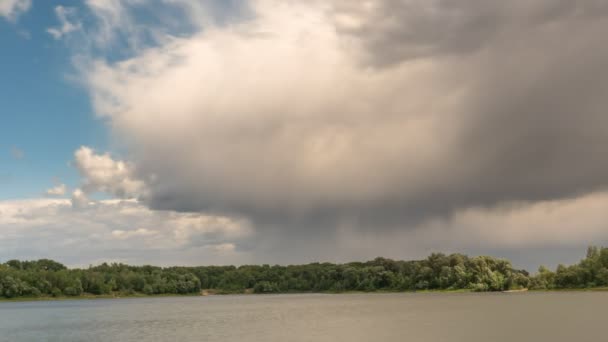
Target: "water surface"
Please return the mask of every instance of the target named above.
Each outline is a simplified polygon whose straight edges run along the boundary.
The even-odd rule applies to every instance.
[[[533,341],[570,342],[598,341],[607,339],[605,313],[608,306],[608,293],[572,293],[464,294],[412,294],[270,295],[146,298],[106,300],[85,300],[38,302],[0,302],[0,341],[220,341],[224,342],[357,341],[489,342]]]

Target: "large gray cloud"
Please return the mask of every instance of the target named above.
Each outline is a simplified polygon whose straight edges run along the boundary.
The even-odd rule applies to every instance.
[[[422,1],[416,0],[371,0],[363,2],[342,1],[336,0],[333,9],[333,16],[337,29],[342,33],[350,36],[361,43],[372,63],[377,66],[402,62],[409,59],[430,57],[434,58],[447,55],[468,54],[504,41],[533,41],[525,34],[568,26],[568,30],[583,28],[588,26],[590,20],[602,19],[608,12],[608,6],[604,1],[586,0],[540,0],[524,1],[520,0],[503,2],[476,0],[465,0],[461,1],[439,0]]]
[[[255,18],[228,26],[211,27],[187,38],[176,38],[122,62],[111,64],[96,60],[88,70],[88,82],[98,113],[108,118],[117,135],[130,147],[142,179],[155,178],[150,184],[150,205],[163,209],[233,213],[247,216],[262,226],[277,226],[328,230],[345,220],[362,227],[408,227],[421,220],[450,215],[459,209],[477,206],[493,206],[505,201],[533,201],[569,197],[604,188],[608,182],[608,163],[601,152],[608,143],[607,97],[608,55],[603,32],[608,28],[607,4],[597,1],[513,1],[502,4],[482,1],[369,1],[356,4],[344,1],[299,3],[266,0],[251,3]]]
[[[107,121],[119,143],[125,147],[125,177],[107,177],[120,167],[81,168],[85,185],[120,196],[139,195],[149,208],[239,218],[249,221],[256,233],[233,244],[220,242],[217,248],[230,248],[247,257],[233,262],[269,262],[343,261],[381,256],[416,259],[434,251],[485,253],[515,258],[517,265],[533,269],[538,263],[575,262],[586,244],[608,242],[604,232],[608,163],[601,153],[608,142],[607,89],[608,52],[603,35],[608,27],[607,5],[600,1],[512,1],[504,3],[468,0],[464,1],[290,1],[258,0],[227,21],[213,22],[205,11],[197,10],[198,1],[168,1],[188,9],[195,33],[168,37],[164,28],[148,27],[143,30],[159,39],[146,49],[132,39],[130,58],[79,58],[79,67],[98,114]],[[134,34],[136,16],[122,13],[131,1],[123,0],[114,10],[96,14],[108,25],[98,30],[85,28],[99,48]],[[118,191],[121,179],[137,181],[138,191]],[[194,245],[215,239],[209,234],[189,239]],[[117,235],[126,239],[138,232],[138,227]],[[145,258],[150,254],[142,248],[129,256]],[[94,170],[102,176],[99,182],[88,176]],[[175,261],[189,255],[174,250]],[[555,251],[548,260],[539,252]],[[83,194],[81,202],[86,206],[91,205]]]
[[[572,263],[583,256],[586,244],[608,244],[608,162],[602,153],[608,145],[608,70],[608,50],[603,33],[608,29],[608,5],[603,1],[512,1],[506,2],[429,0],[308,1],[284,0],[227,1],[207,0],[89,0],[73,15],[73,27],[61,31],[62,42],[74,48],[75,60],[97,112],[110,127],[121,157],[83,147],[76,151],[73,163],[83,179],[71,198],[0,201],[0,247],[7,258],[51,257],[75,266],[108,261],[163,264],[294,263],[314,261],[351,261],[383,256],[402,259],[421,258],[434,251],[488,254],[514,259],[516,266],[533,270],[540,264]],[[49,195],[66,196],[67,186],[50,189]],[[95,200],[98,191],[123,200]],[[109,50],[105,59],[96,54]],[[141,10],[149,14],[142,23]],[[83,20],[88,7],[92,15]]]
[[[606,187],[608,164],[601,156],[608,137],[606,107],[608,49],[604,48],[604,32],[608,26],[608,3],[601,1],[512,1],[508,2],[466,1],[380,1],[368,1],[366,7],[348,2],[339,5],[336,14],[338,28],[364,48],[365,61],[378,68],[388,68],[415,60],[445,61],[461,71],[458,85],[467,99],[458,107],[453,107],[444,112],[445,116],[457,115],[462,124],[455,140],[449,171],[454,171],[447,185],[442,181],[427,190],[441,194],[422,201],[420,209],[431,207],[446,209],[476,205],[493,205],[504,200],[538,200],[571,196]],[[446,94],[438,93],[438,100]]]

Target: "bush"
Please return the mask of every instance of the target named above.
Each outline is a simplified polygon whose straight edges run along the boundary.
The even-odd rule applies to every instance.
[[[83,289],[72,286],[69,286],[64,289],[63,293],[68,296],[78,296],[82,294],[82,290]]]
[[[279,292],[279,288],[277,284],[275,283],[270,282],[266,281],[262,281],[260,282],[255,284],[254,288],[253,289],[254,293],[275,293]]]

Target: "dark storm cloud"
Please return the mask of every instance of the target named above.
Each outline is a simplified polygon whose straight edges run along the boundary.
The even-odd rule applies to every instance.
[[[354,25],[336,23],[342,32],[360,42],[368,62],[377,67],[387,68],[415,59],[449,59],[455,68],[462,68],[462,85],[468,94],[467,103],[458,113],[445,113],[446,117],[457,114],[463,122],[450,159],[451,165],[446,165],[441,178],[450,180],[427,185],[427,191],[411,199],[407,195],[399,201],[412,211],[406,216],[444,213],[470,206],[491,206],[503,201],[524,200],[532,201],[568,197],[605,188],[608,180],[608,160],[602,157],[608,145],[608,50],[604,33],[608,27],[608,3],[601,1],[511,1],[507,2],[469,1],[387,1],[370,1],[368,8],[348,1],[337,6],[337,14],[351,16]],[[388,203],[384,208],[396,205]]]
[[[495,1],[473,0],[452,1],[448,0],[413,1],[407,0],[371,0],[363,3],[337,0],[334,7],[335,24],[340,32],[360,41],[371,58],[372,63],[379,66],[402,62],[409,59],[471,53],[505,38],[527,39],[521,35],[524,31],[547,28],[547,25],[559,25],[567,21],[585,26],[589,20],[602,19],[608,12],[608,5],[605,1],[585,0],[538,0],[526,1],[520,0],[499,2]],[[510,36],[514,30],[518,31],[519,37]]]

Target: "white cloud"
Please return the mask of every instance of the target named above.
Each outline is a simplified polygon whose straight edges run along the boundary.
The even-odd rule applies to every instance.
[[[60,23],[60,26],[48,28],[46,31],[57,40],[72,32],[82,29],[82,24],[74,19],[77,12],[75,8],[65,7],[61,6],[57,6],[55,9],[56,16]]]
[[[157,234],[155,231],[152,231],[144,228],[140,228],[135,230],[130,231],[120,230],[113,230],[111,233],[112,237],[122,240],[128,239],[134,237],[142,237],[151,236]]]
[[[120,160],[114,160],[108,153],[102,154],[97,154],[91,148],[83,146],[75,152],[74,166],[79,170],[83,182],[81,190],[83,194],[88,194],[96,192],[103,192],[123,198],[134,198],[144,195],[146,188],[145,183],[141,180],[135,178],[133,165],[127,162]]]
[[[31,0],[2,0],[0,3],[0,16],[4,17],[10,21],[16,21],[19,15],[26,12],[30,9],[31,5]]]
[[[92,37],[96,45],[108,47],[114,42],[116,36],[116,32],[121,30],[128,33],[125,35],[130,39],[135,39],[138,35],[134,26],[128,10],[129,3],[135,3],[139,1],[125,0],[87,0],[86,4],[90,10],[98,20],[98,24],[96,31]]]
[[[27,259],[47,257],[57,259],[72,265],[85,265],[99,261],[116,260],[133,263],[152,263],[164,265],[177,264],[201,264],[237,262],[246,262],[249,255],[238,250],[237,245],[253,233],[247,221],[223,217],[162,211],[152,211],[134,200],[105,200],[94,202],[79,208],[73,208],[69,199],[29,199],[31,200],[0,201],[0,248],[3,252],[3,258],[18,258]]]
[[[67,188],[65,184],[60,184],[56,186],[47,190],[45,194],[48,196],[62,196],[66,194],[67,190]]]
[[[71,202],[73,207],[76,208],[83,208],[89,205],[91,202],[85,193],[79,188],[78,188],[73,191],[71,198]]]
[[[139,52],[143,51],[150,42],[163,42],[171,39],[171,28],[178,30],[193,24],[188,18],[193,12],[199,14],[206,13],[202,16],[209,16],[214,9],[213,2],[221,4],[224,0],[208,0],[202,1],[176,0],[85,0],[86,8],[94,19],[95,24],[87,28],[85,33],[88,47],[93,47],[112,50],[119,46],[126,51],[130,49]],[[142,23],[137,18],[142,7],[149,15],[150,22]],[[167,15],[170,9],[172,15]],[[200,27],[200,23],[194,26]]]

